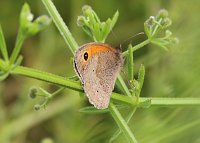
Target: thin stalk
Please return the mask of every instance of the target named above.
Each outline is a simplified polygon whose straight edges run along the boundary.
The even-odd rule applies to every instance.
[[[49,93],[48,92],[46,96],[48,97],[47,98],[40,107],[44,107],[45,108],[49,102],[53,99],[53,97],[61,93],[65,88],[66,87],[62,87],[60,88],[51,94]]]
[[[51,99],[62,92],[63,91],[65,90],[65,87],[62,87],[60,88],[51,94],[50,97]]]
[[[23,43],[25,39],[26,38],[24,34],[23,35],[21,30],[19,30],[19,32],[17,36],[17,38],[14,49],[13,49],[9,62],[10,62],[10,66],[11,65],[16,61],[17,57],[18,56],[21,49]]]
[[[73,37],[71,33],[68,28],[64,22],[62,18],[58,12],[56,8],[52,2],[51,0],[42,0],[42,1],[46,8],[53,20],[55,24],[60,32],[66,43],[70,49],[73,54],[74,54],[77,48],[79,47],[77,43]]]
[[[12,70],[11,73],[12,74],[16,74],[25,76],[37,79],[48,82],[56,84],[61,86],[68,87],[68,88],[80,91],[82,91],[82,88],[79,82],[76,82],[60,76],[45,72],[30,68],[19,66],[18,66]]]
[[[149,98],[151,97],[140,97],[139,100],[140,104],[141,102],[145,102],[148,99],[152,100],[151,101],[151,106],[154,105],[152,106],[165,107],[179,107],[194,106],[200,106],[200,98],[184,98],[186,97],[180,98],[171,98],[155,97]]]
[[[119,73],[118,77],[117,77],[120,83],[126,94],[130,97],[132,96],[130,92],[123,79]]]
[[[150,43],[150,40],[148,39],[146,40],[141,43],[137,45],[132,47],[133,51],[135,51],[141,48]],[[127,51],[123,52],[123,56],[127,56],[129,52],[128,53],[128,49]]]
[[[126,122],[123,118],[120,113],[112,102],[111,104],[110,102],[109,109],[114,119],[124,134],[130,143],[137,143],[137,141],[129,127]]]
[[[114,141],[116,138],[117,140],[117,138],[122,132],[122,130],[118,129],[116,131],[110,139],[109,141],[110,143]],[[138,107],[134,107],[133,111],[132,109],[131,111],[126,118],[126,123],[128,124],[135,112],[137,108]]]
[[[157,25],[156,25],[151,37],[155,36],[156,32],[159,32],[157,31],[159,27],[162,20],[162,18],[158,21]]]

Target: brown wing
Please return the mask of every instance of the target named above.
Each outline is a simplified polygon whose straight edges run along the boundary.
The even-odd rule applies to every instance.
[[[123,61],[120,52],[116,50],[116,52],[111,51],[98,54],[97,54],[91,58],[86,67],[84,71],[83,78],[84,83],[83,84],[85,92],[89,99],[90,103],[94,105],[96,108],[101,109],[107,108],[109,104],[111,94],[114,87],[115,81],[118,73],[122,65]]]

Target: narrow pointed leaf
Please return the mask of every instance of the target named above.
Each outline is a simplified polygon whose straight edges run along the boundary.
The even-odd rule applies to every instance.
[[[5,40],[2,29],[1,24],[0,27],[0,52],[1,52],[4,59],[4,60],[8,61],[8,54],[6,46]]]

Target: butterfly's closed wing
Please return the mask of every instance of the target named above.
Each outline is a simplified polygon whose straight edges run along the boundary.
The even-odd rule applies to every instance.
[[[74,66],[76,71],[82,82],[84,90],[89,99],[90,103],[92,103],[96,108],[100,109],[107,108],[109,104],[110,98],[110,96],[114,87],[115,81],[118,73],[123,64],[122,55],[120,51],[109,46],[109,45],[97,43],[90,43],[80,47],[77,51],[74,58]]]
[[[90,103],[92,103],[95,107],[100,109],[107,108],[109,104],[110,98],[110,96],[114,87],[115,81],[118,73],[122,65],[122,58],[118,51],[112,52],[114,51],[107,51],[109,52],[104,52],[94,55],[88,62],[84,71],[83,78],[84,83],[83,84],[85,92],[89,99]]]

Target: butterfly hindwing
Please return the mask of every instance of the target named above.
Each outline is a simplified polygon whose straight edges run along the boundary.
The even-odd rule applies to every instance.
[[[90,103],[92,103],[95,107],[100,109],[107,108],[109,104],[111,94],[114,87],[115,81],[118,73],[122,65],[122,58],[120,53],[116,50],[117,51],[112,51],[104,52],[94,55],[87,64],[84,71],[83,78],[84,83],[83,84],[85,92],[89,99]]]

